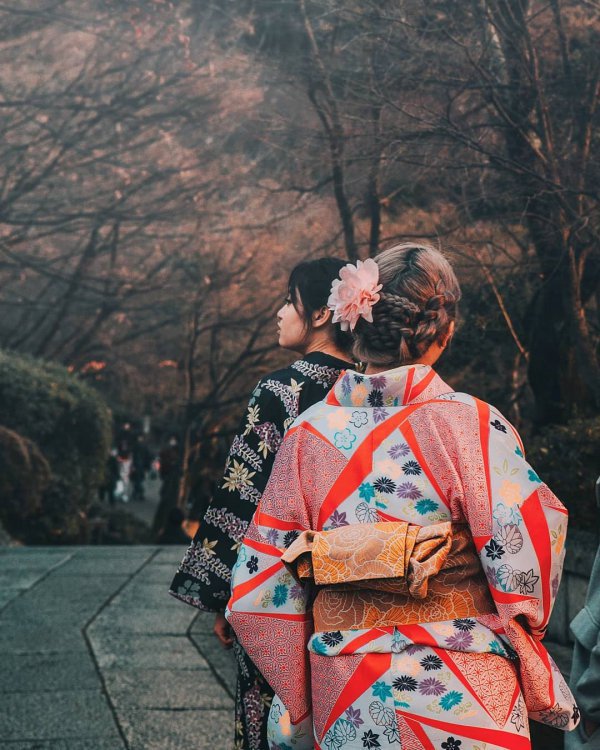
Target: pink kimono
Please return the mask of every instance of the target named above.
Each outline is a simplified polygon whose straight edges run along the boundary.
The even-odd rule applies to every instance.
[[[269,736],[272,750],[393,748],[439,750],[529,749],[528,717],[567,730],[577,725],[578,711],[566,683],[542,643],[560,581],[567,523],[567,511],[525,461],[521,440],[512,426],[491,406],[465,394],[453,392],[430,367],[418,364],[368,376],[348,371],[341,376],[325,400],[306,411],[287,433],[258,509],[240,551],[234,572],[228,616],[239,638],[277,695],[271,710]]]

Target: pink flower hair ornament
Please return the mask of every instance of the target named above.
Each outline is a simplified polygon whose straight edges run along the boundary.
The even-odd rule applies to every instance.
[[[373,322],[372,307],[379,301],[380,297],[378,293],[383,285],[378,284],[379,276],[379,267],[373,259],[369,258],[364,261],[358,260],[355,266],[349,263],[340,270],[340,279],[333,281],[327,305],[334,313],[332,323],[340,322],[341,329],[346,331],[354,329],[360,317],[371,323]]]

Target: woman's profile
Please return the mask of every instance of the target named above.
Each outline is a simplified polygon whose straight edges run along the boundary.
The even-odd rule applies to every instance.
[[[223,478],[201,520],[199,528],[171,584],[170,593],[185,602],[202,610],[215,612],[215,633],[225,648],[234,647],[238,670],[236,701],[235,748],[251,750],[267,750],[266,723],[273,692],[235,639],[223,614],[230,593],[231,571],[248,524],[259,502],[285,431],[301,412],[324,397],[343,369],[350,364],[350,337],[332,322],[332,313],[326,306],[331,284],[343,266],[343,261],[329,257],[300,263],[291,272],[285,302],[277,314],[278,342],[281,347],[299,353],[301,357],[289,366],[262,377],[251,396],[244,419],[232,443]]]
[[[322,402],[311,407],[288,431],[239,554],[227,616],[239,638],[276,692],[268,726],[272,748],[347,750],[385,747],[436,750],[528,750],[530,718],[567,730],[577,725],[578,711],[568,687],[542,643],[561,575],[568,512],[526,461],[519,434],[494,407],[468,394],[455,392],[433,369],[454,333],[460,286],[444,254],[429,245],[398,244],[372,259],[342,268],[329,300],[336,321],[355,331],[355,358],[367,363],[366,374],[347,370]]]

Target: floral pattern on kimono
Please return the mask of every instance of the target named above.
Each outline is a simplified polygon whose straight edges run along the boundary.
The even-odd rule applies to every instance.
[[[323,353],[316,352],[260,379],[252,394],[241,425],[232,442],[222,482],[201,519],[199,528],[176,573],[170,588],[173,596],[204,611],[223,611],[231,592],[231,571],[248,525],[264,490],[285,431],[301,412],[324,397],[347,363]],[[236,692],[236,748],[266,748],[266,720],[272,697],[272,690],[240,646],[236,644],[235,653],[238,670],[238,684]]]
[[[429,366],[416,365],[369,376],[347,371],[322,403],[311,407],[289,430],[279,452],[267,487],[245,538],[234,570],[232,595],[226,613],[241,641],[276,692],[269,724],[270,750],[316,748],[331,750],[388,747],[435,750],[530,749],[528,717],[565,730],[576,726],[578,713],[568,687],[542,643],[560,581],[567,521],[567,511],[526,462],[520,436],[496,409],[466,394],[453,392]],[[470,573],[473,592],[458,579],[452,586],[435,586],[420,600],[384,591],[336,589],[329,585],[306,588],[282,561],[302,539],[348,527],[359,530],[401,522],[427,530],[450,524],[468,530],[475,568]],[[382,575],[379,561],[361,554],[359,543],[337,558],[361,568],[364,582]],[[323,566],[329,576],[336,566]],[[330,623],[319,630],[314,623]]]

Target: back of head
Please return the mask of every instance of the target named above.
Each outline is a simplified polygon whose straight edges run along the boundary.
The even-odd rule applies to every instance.
[[[326,307],[332,283],[338,276],[346,261],[336,258],[327,257],[302,262],[296,265],[291,272],[288,282],[288,290],[293,305],[303,318],[306,328],[310,330],[313,313],[321,308]],[[353,338],[348,332],[344,331],[336,323],[333,327],[333,337],[337,346],[348,353],[352,350]]]
[[[373,322],[369,323],[362,318],[356,324],[354,354],[358,359],[377,365],[399,365],[408,364],[420,358],[434,342],[440,342],[448,332],[451,322],[456,319],[457,305],[461,295],[459,283],[449,262],[440,251],[430,245],[406,242],[391,247],[374,258],[379,267],[380,299],[372,308]]]

